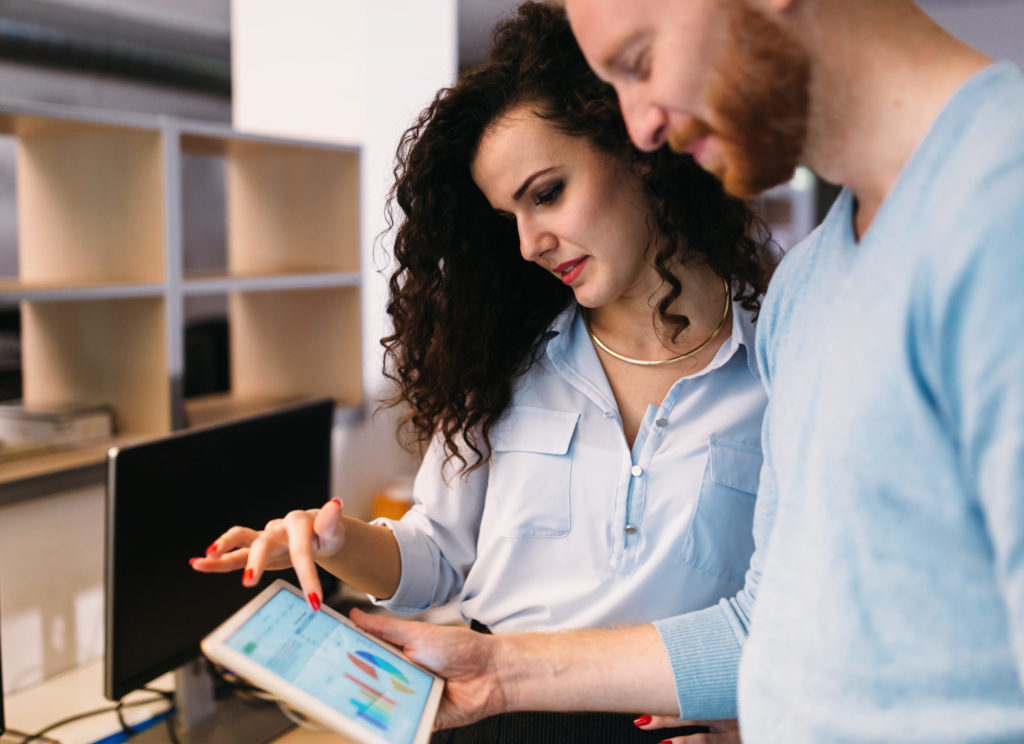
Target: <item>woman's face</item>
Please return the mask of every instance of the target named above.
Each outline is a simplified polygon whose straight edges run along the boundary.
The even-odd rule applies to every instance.
[[[500,118],[485,133],[470,168],[473,179],[495,210],[517,224],[522,256],[550,272],[555,279],[571,287],[580,305],[594,308],[634,296],[648,298],[661,281],[644,254],[651,241],[652,214],[638,175],[618,160],[593,148],[586,139],[561,133],[554,125],[534,114],[531,106],[521,105]]]

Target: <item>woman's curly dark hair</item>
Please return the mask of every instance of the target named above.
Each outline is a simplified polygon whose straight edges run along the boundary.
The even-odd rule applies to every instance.
[[[389,230],[396,224],[394,205],[405,215],[395,234],[394,255],[397,267],[389,281],[390,298],[387,307],[395,332],[380,341],[385,348],[384,372],[400,389],[387,405],[407,404],[411,409],[402,426],[422,448],[437,434],[443,439],[446,457],[472,469],[480,465],[490,453],[490,431],[511,400],[513,381],[536,361],[546,328],[573,299],[573,291],[521,256],[516,225],[498,216],[471,178],[470,167],[484,132],[504,114],[520,104],[529,104],[563,133],[586,138],[592,146],[637,169],[652,207],[652,233],[660,237],[653,263],[668,287],[657,307],[663,319],[680,331],[689,323],[688,318],[667,312],[681,292],[681,284],[671,269],[687,261],[703,261],[720,276],[733,282],[741,306],[757,313],[770,273],[767,230],[743,201],[725,195],[719,182],[687,157],[662,150],[646,154],[631,146],[613,88],[598,79],[587,65],[561,8],[525,1],[514,16],[495,26],[492,49],[485,62],[460,74],[454,86],[441,90],[401,139],[387,211]]]

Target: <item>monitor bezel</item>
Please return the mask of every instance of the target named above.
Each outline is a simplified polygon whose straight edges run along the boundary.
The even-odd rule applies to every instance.
[[[329,407],[331,411],[331,429],[334,425],[336,404],[332,398],[316,398],[270,408],[224,421],[195,426],[121,447],[112,447],[107,452],[105,498],[104,568],[104,694],[107,699],[116,701],[133,691],[141,688],[156,678],[181,666],[198,655],[201,637],[196,638],[194,647],[166,656],[159,662],[133,675],[120,677],[116,672],[112,649],[117,647],[114,621],[116,592],[112,586],[115,569],[115,510],[117,487],[117,462],[122,453],[131,452],[156,445],[199,436],[206,432],[222,430],[229,427],[241,426],[294,412]],[[271,582],[272,577],[267,577],[260,585]],[[328,476],[328,489],[332,488]]]

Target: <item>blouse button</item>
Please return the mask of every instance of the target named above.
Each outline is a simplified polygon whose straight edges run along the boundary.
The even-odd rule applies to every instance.
[[[668,422],[666,418],[660,418],[655,421],[655,424],[659,427],[664,427],[666,426]]]
[[[643,468],[638,465],[634,465],[631,469],[631,474],[635,477],[639,477],[643,472]]]
[[[635,534],[637,531],[637,527],[631,524],[627,524],[625,528],[625,533],[631,535]]]

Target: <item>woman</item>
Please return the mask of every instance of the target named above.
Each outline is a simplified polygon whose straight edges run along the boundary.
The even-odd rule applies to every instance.
[[[321,600],[314,561],[395,611],[420,611],[458,597],[464,617],[495,632],[546,630],[647,621],[705,607],[740,589],[752,548],[751,519],[760,461],[759,434],[765,399],[755,372],[752,325],[770,274],[766,234],[751,212],[687,157],[638,151],[630,145],[613,93],[586,65],[561,10],[526,2],[515,17],[498,25],[489,59],[440,93],[401,140],[392,201],[405,216],[396,233],[389,311],[395,332],[385,339],[386,370],[399,386],[395,402],[409,406],[408,431],[427,450],[414,487],[415,507],[401,520],[367,524],[344,515],[336,500],[318,510],[296,511],[258,531],[237,527],[224,534],[194,566],[201,571],[245,570],[243,582],[254,585],[264,570],[293,566],[315,609]],[[591,741],[658,741],[666,732],[639,732],[621,716],[554,716],[536,726],[572,720],[569,730]],[[470,727],[455,734],[458,740],[497,740],[493,730]]]

